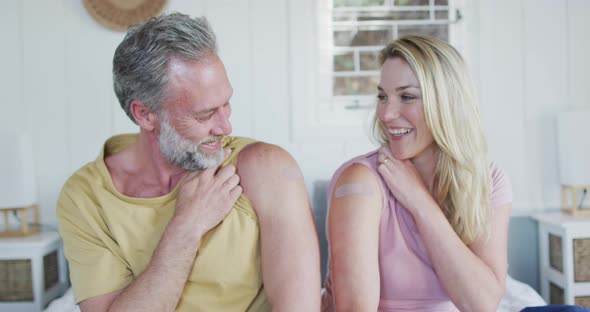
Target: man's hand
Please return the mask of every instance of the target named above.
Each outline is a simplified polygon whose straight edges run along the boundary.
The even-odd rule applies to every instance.
[[[180,187],[176,203],[175,219],[180,220],[185,224],[197,225],[197,234],[202,235],[212,228],[219,224],[231,209],[236,201],[242,193],[242,187],[238,185],[240,178],[236,173],[236,169],[234,165],[229,165],[223,168],[219,166],[201,171],[195,171],[188,173]],[[231,150],[226,151],[226,158],[231,154]]]

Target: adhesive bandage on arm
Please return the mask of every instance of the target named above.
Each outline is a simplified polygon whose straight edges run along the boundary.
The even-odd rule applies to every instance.
[[[334,194],[335,198],[339,198],[352,195],[372,195],[373,191],[370,185],[366,183],[346,183],[337,187]]]

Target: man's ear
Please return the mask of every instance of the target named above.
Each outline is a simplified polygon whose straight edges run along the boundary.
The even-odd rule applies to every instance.
[[[130,105],[130,111],[138,125],[143,129],[150,131],[154,130],[158,119],[156,113],[152,111],[143,103],[137,99],[133,99]]]

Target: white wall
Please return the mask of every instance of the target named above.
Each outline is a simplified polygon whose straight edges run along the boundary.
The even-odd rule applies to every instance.
[[[590,107],[590,62],[585,57],[590,54],[590,3],[584,0],[555,1],[551,0],[468,1],[464,14],[467,32],[466,47],[480,93],[483,117],[488,136],[491,157],[499,162],[513,179],[515,211],[522,212],[558,206],[559,190],[555,128],[555,113],[568,109]],[[95,158],[104,140],[114,133],[137,131],[119,107],[112,90],[111,63],[113,52],[124,35],[101,27],[86,13],[80,0],[5,0],[0,3],[0,33],[2,40],[0,55],[1,114],[0,131],[23,131],[33,136],[40,203],[44,223],[55,223],[55,203],[62,184],[74,170]],[[221,56],[225,63],[235,90],[232,120],[235,134],[255,137],[285,147],[297,158],[310,185],[315,179],[328,179],[339,164],[353,156],[368,151],[371,146],[367,139],[350,139],[327,126],[316,130],[333,134],[330,140],[316,140],[294,134],[307,123],[296,113],[306,106],[298,96],[307,87],[297,84],[293,72],[311,72],[313,68],[294,68],[309,51],[301,51],[293,34],[308,34],[311,41],[314,37],[313,27],[307,27],[313,20],[314,0],[170,0],[167,10],[208,16],[218,36]]]

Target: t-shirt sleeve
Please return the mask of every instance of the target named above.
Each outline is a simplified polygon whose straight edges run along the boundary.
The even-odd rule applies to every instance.
[[[68,182],[64,187],[59,197],[57,205],[57,214],[59,222],[59,230],[64,242],[64,251],[68,262],[73,290],[76,304],[86,299],[124,288],[133,281],[133,274],[123,259],[114,252],[112,247],[114,243],[103,227],[88,213],[88,209],[96,209],[96,207],[88,207],[93,201],[89,200],[88,196]]]
[[[505,173],[503,169],[498,166],[495,162],[492,162],[490,166],[490,172],[492,180],[492,183],[490,191],[490,206],[492,209],[500,207],[512,203],[512,186],[509,177]]]

